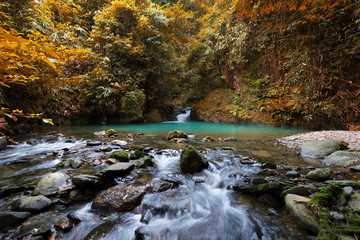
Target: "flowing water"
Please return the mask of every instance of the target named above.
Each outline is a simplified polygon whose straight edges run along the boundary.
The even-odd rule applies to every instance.
[[[156,162],[155,167],[133,171],[130,178],[119,179],[118,184],[145,184],[154,179],[169,178],[179,183],[179,187],[162,192],[145,194],[140,205],[133,210],[125,213],[111,212],[95,212],[91,210],[92,199],[68,206],[55,205],[46,212],[32,217],[23,225],[30,225],[40,219],[36,228],[46,225],[41,219],[45,219],[52,224],[58,219],[73,211],[82,221],[66,234],[58,235],[56,239],[90,239],[88,233],[103,232],[102,237],[94,239],[164,239],[191,240],[196,239],[213,240],[222,239],[226,240],[239,239],[313,239],[313,237],[300,230],[282,206],[267,206],[250,196],[240,194],[230,190],[233,184],[246,185],[249,178],[259,172],[259,164],[242,164],[240,160],[250,158],[260,161],[288,162],[294,164],[304,164],[296,153],[274,143],[274,138],[303,131],[302,129],[290,129],[270,127],[192,122],[183,122],[191,109],[187,109],[177,121],[157,124],[146,124],[52,128],[51,130],[61,132],[64,136],[55,133],[47,134],[50,129],[39,129],[37,134],[21,136],[19,145],[11,146],[0,153],[0,184],[1,190],[0,211],[9,210],[12,201],[22,194],[29,195],[40,178],[50,172],[61,171],[71,175],[97,172],[104,167],[107,154],[97,151],[98,147],[87,147],[85,141],[89,139],[108,142],[112,140],[95,136],[93,132],[113,128],[120,133],[118,138],[126,140],[132,143],[145,145],[154,148],[150,153]],[[194,174],[182,174],[179,168],[180,149],[185,145],[170,143],[166,140],[166,132],[177,129],[192,134],[189,143],[198,147],[209,163],[209,167],[201,172]],[[58,169],[56,166],[59,162],[71,159],[80,159],[89,164],[77,170],[67,167]],[[25,226],[0,231],[0,239],[13,239],[22,235]],[[232,142],[217,141],[210,143],[201,142],[202,138],[209,135],[214,138],[237,137],[240,141]],[[143,218],[147,214],[151,216],[145,222]],[[21,140],[33,138],[30,141]],[[111,148],[117,148],[107,143]]]

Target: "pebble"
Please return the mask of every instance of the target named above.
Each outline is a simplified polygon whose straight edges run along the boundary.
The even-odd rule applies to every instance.
[[[353,192],[353,188],[351,186],[347,186],[343,188],[344,192],[347,194],[351,194]]]

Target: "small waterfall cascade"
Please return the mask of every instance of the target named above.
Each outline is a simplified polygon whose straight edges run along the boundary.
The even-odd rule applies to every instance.
[[[177,115],[176,119],[177,117],[177,122],[185,122],[189,120],[190,115],[191,111],[191,107],[186,107],[188,108],[185,108],[181,111],[183,112],[178,115]]]

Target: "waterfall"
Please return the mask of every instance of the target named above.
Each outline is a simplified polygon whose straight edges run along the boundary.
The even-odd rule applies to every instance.
[[[177,122],[184,122],[188,121],[188,120],[190,116],[191,111],[191,107],[186,107],[188,108],[184,108],[182,112],[182,114],[181,112],[178,116],[177,114]]]

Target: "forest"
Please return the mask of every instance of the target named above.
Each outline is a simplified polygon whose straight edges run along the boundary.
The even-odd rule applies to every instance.
[[[170,118],[174,110],[192,106],[192,119],[204,121],[239,123],[256,123],[280,126],[305,126],[311,128],[360,129],[360,0],[294,0],[170,0],[2,0],[0,4],[0,113],[10,125],[36,121],[59,125],[100,123],[159,122]]]

